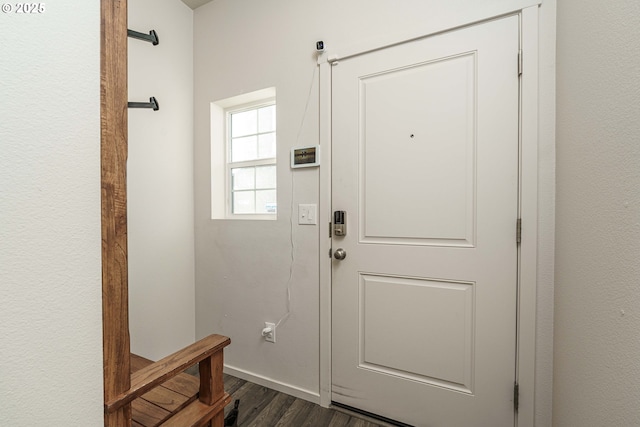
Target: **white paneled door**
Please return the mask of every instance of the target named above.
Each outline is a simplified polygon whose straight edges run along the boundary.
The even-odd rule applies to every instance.
[[[332,67],[332,209],[346,212],[346,236],[333,236],[332,297],[332,401],[411,425],[437,427],[498,427],[514,425],[513,393],[516,365],[517,254],[516,229],[518,210],[518,128],[519,79],[518,74],[519,18],[512,16],[341,60]]]

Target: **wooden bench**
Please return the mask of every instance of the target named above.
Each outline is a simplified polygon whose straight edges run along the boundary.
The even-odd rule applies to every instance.
[[[230,401],[229,393],[224,392],[223,375],[223,350],[230,342],[230,338],[219,335],[211,335],[175,353],[156,362],[131,354],[131,386],[129,390],[117,396],[105,404],[105,413],[113,412],[131,403],[132,413],[132,426],[141,427],[161,426],[170,427],[209,426],[222,427],[224,420],[224,408]],[[199,363],[200,378],[183,373],[186,369]]]

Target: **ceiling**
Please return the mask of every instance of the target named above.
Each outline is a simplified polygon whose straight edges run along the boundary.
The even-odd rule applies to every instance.
[[[213,0],[182,0],[183,2],[191,8],[194,9],[212,1]]]

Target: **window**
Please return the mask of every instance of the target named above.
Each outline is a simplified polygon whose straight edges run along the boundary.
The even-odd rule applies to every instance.
[[[242,219],[275,220],[277,216],[276,110],[275,87],[261,90],[211,103],[211,205],[212,219]]]
[[[229,207],[231,215],[250,214],[275,214],[277,210],[276,185],[276,105],[272,103],[246,109],[227,112],[228,140],[227,144],[228,148],[227,175],[229,179]]]

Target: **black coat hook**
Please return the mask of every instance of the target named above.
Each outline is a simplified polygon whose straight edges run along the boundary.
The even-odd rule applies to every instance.
[[[131,108],[151,108],[155,111],[159,111],[159,105],[155,97],[151,97],[149,102],[148,103],[142,102],[128,102],[128,107]]]
[[[128,29],[127,32],[128,37],[129,37],[146,41],[151,42],[154,46],[159,44],[159,39],[155,30],[151,30],[148,34],[142,33]]]

